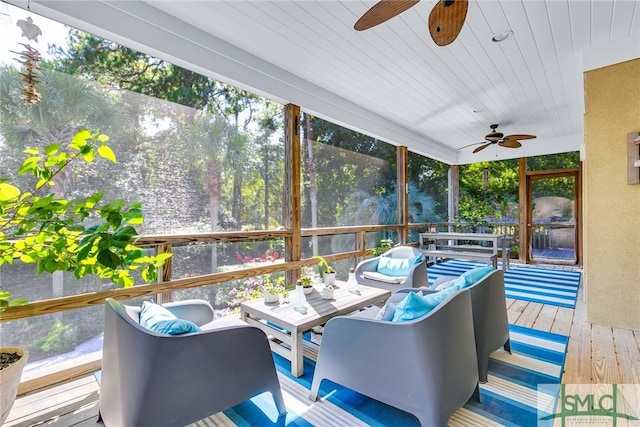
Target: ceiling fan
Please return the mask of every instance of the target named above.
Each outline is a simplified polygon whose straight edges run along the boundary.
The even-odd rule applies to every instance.
[[[455,40],[460,32],[464,24],[468,8],[468,0],[439,0],[437,4],[432,9],[429,16],[429,31],[435,43],[439,46],[444,46],[449,44]],[[419,2],[419,0],[381,0],[372,7],[363,15],[359,19],[354,25],[354,29],[358,31],[366,30],[384,22],[407,10]]]
[[[511,148],[520,148],[522,145],[519,140],[527,140],[537,138],[534,135],[516,134],[504,136],[502,132],[497,131],[498,124],[490,125],[491,132],[485,136],[485,141],[468,145],[460,148],[459,150],[476,145],[480,145],[472,151],[476,154],[491,145],[497,144],[502,147]]]

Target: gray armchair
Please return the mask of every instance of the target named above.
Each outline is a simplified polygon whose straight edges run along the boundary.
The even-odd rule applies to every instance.
[[[399,289],[408,287],[415,288],[428,285],[426,259],[423,255],[422,261],[414,266],[403,281],[394,283],[390,283],[386,281],[369,278],[364,276],[364,272],[377,272],[377,268],[380,257],[376,257],[365,260],[359,263],[355,269],[355,273],[358,283],[363,285],[386,289],[395,292]],[[400,246],[391,249],[381,256],[390,257],[396,259],[406,259],[413,258],[423,253],[414,247],[404,246]]]
[[[107,299],[105,306],[104,340],[99,403],[100,417],[106,426],[184,426],[240,403],[260,393],[268,392],[272,394],[279,414],[284,415],[286,411],[270,348],[264,332],[235,318],[224,318],[214,321],[213,309],[206,301],[194,300],[165,304],[179,318],[189,320],[199,325],[203,331],[184,335],[162,335],[139,326],[139,307],[124,306],[112,299]]]
[[[471,295],[474,329],[478,363],[479,378],[481,383],[485,383],[487,379],[489,358],[493,352],[501,347],[510,352],[510,342],[504,283],[504,270],[494,270],[469,288]],[[430,290],[422,290],[423,294],[436,291]],[[409,289],[398,292],[412,291]],[[451,278],[442,278],[446,280]]]
[[[464,290],[451,296],[428,314],[416,319],[399,323],[375,319],[379,309],[372,307],[354,316],[338,316],[328,321],[325,327],[312,383],[310,399],[316,400],[322,380],[327,379],[415,415],[424,427],[446,426],[451,415],[468,401],[478,387],[478,375],[473,330],[470,293]]]

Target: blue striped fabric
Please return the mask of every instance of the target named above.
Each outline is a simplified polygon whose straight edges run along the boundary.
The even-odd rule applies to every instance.
[[[493,354],[490,361],[488,382],[481,385],[481,403],[473,399],[451,417],[449,426],[473,425],[478,426],[504,425],[509,426],[538,426],[537,402],[537,384],[560,384],[568,337],[513,325],[510,325],[512,355],[500,349]],[[305,345],[310,351],[305,351],[304,375],[298,379],[290,375],[290,362],[273,353],[288,412],[286,418],[278,420],[272,398],[266,392],[242,404],[192,425],[195,426],[410,426],[419,426],[418,421],[413,415],[382,403],[328,381],[324,381],[319,395],[322,399],[314,403],[308,399],[315,363],[310,358],[317,354],[317,345],[305,341]],[[551,405],[554,401],[553,394],[545,395]]]
[[[581,279],[581,273],[577,271],[571,271],[538,267],[513,265],[505,274],[505,289],[507,298],[517,299],[563,307],[574,308]],[[428,267],[428,280],[431,285],[439,276],[457,276],[468,270],[478,266],[483,266],[487,264],[458,260],[451,260]]]

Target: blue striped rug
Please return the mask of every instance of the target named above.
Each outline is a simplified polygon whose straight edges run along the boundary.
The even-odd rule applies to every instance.
[[[410,414],[325,380],[322,385],[320,393],[321,400],[313,402],[308,399],[317,354],[318,346],[305,340],[304,376],[297,378],[290,375],[290,363],[278,355],[274,354],[277,369],[288,413],[283,419],[278,419],[271,395],[265,393],[237,406],[196,423],[191,426],[357,426],[419,426],[418,420]],[[510,325],[512,355],[500,349],[491,356],[488,382],[481,385],[482,404],[473,399],[453,415],[449,422],[449,426],[536,426],[538,421],[537,408],[537,384],[560,384],[568,337],[517,326]],[[549,394],[540,399],[546,408],[555,397]]]
[[[507,298],[518,299],[563,307],[574,308],[581,279],[581,272],[539,267],[513,265],[505,274],[505,289]],[[427,270],[430,285],[440,276],[457,276],[474,267],[487,265],[482,263],[459,260],[451,260],[430,266]]]

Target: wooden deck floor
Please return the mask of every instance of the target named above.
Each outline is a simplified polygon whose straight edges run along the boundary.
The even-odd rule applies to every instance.
[[[514,324],[570,336],[563,378],[563,383],[633,383],[640,384],[640,332],[619,329],[589,324],[586,320],[586,308],[580,288],[576,309],[572,309],[518,300],[507,299],[509,322]],[[98,386],[93,376],[89,375],[55,386],[19,397],[16,401],[5,426],[90,426],[102,426],[96,422],[98,410]]]

